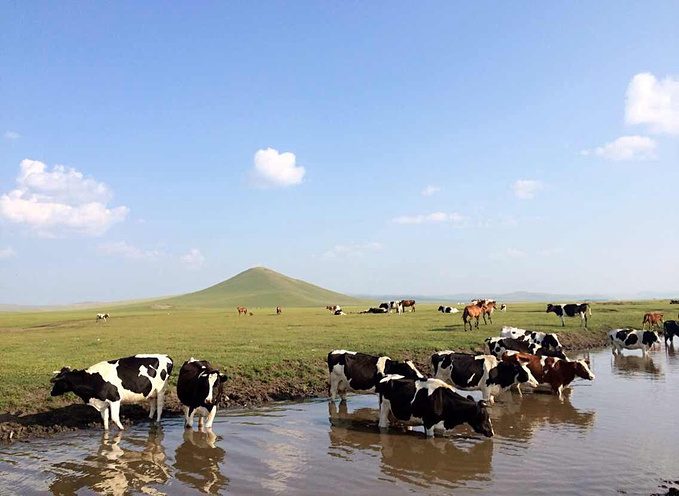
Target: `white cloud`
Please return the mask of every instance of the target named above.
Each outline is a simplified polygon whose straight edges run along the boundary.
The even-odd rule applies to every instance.
[[[336,245],[331,249],[323,253],[320,258],[324,260],[332,260],[340,258],[359,257],[364,256],[366,252],[372,252],[381,250],[383,246],[378,242],[369,242],[371,243],[343,245],[341,244]]]
[[[21,138],[21,136],[18,132],[12,131],[8,131],[3,134],[4,139],[5,138],[11,140],[16,140],[20,138]]]
[[[441,188],[431,185],[427,185],[420,193],[424,196],[431,196],[439,192],[440,192]]]
[[[524,199],[533,199],[539,190],[543,189],[543,185],[542,182],[535,180],[526,180],[520,179],[512,183],[511,186],[517,198]]]
[[[180,262],[189,268],[197,269],[202,268],[205,264],[206,259],[200,250],[196,248],[192,248],[188,252],[180,257]]]
[[[650,133],[658,133],[679,134],[679,79],[670,77],[659,80],[651,73],[640,73],[633,77],[627,89],[625,115],[625,119],[628,124],[648,124]]]
[[[147,260],[158,259],[167,255],[161,250],[147,250],[141,249],[123,241],[119,242],[109,242],[100,244],[97,248],[100,253],[110,255],[119,255],[131,259],[143,259]]]
[[[52,236],[65,231],[94,236],[102,234],[115,223],[124,221],[130,211],[127,206],[110,207],[106,204],[112,200],[113,193],[105,184],[86,177],[75,169],[57,165],[50,172],[42,162],[25,159],[20,164],[20,172],[16,179],[18,187],[0,196],[0,216],[10,222],[27,226],[38,234]]]
[[[544,257],[549,258],[560,255],[565,253],[564,249],[560,247],[553,247],[555,248],[550,248],[541,250],[537,253],[541,256]]]
[[[420,224],[451,223],[459,227],[467,224],[468,218],[456,212],[451,213],[439,212],[410,216],[402,216],[391,219],[393,223],[405,225]]]
[[[16,256],[16,252],[13,248],[9,247],[7,247],[3,249],[0,249],[0,259],[8,259]]]
[[[607,160],[618,161],[648,160],[652,160],[656,158],[656,142],[651,138],[643,136],[622,136],[612,142],[596,148],[592,153]],[[588,156],[589,153],[580,152]]]
[[[500,252],[495,252],[488,255],[491,260],[503,260],[525,258],[526,256],[526,252],[522,250],[513,248],[509,248],[505,250]]]
[[[295,185],[301,183],[306,171],[304,167],[300,166],[296,166],[296,159],[295,154],[290,152],[280,153],[277,150],[270,148],[258,150],[255,154],[254,159],[253,173],[256,181],[260,186],[267,187],[286,187]]]

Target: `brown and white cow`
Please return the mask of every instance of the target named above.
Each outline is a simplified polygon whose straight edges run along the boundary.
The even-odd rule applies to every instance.
[[[400,303],[403,309],[408,308],[410,308],[411,313],[416,311],[416,301],[414,300],[401,300],[401,302]]]
[[[281,315],[282,313],[282,308],[281,306],[277,306],[276,309],[276,313],[277,315]]]
[[[645,324],[649,324],[649,330],[652,330],[656,325],[661,326],[664,322],[662,313],[649,312],[644,315],[642,323],[642,329],[644,329]]]
[[[596,378],[590,369],[588,360],[583,360],[571,361],[553,357],[540,356],[529,354],[509,351],[502,354],[502,361],[527,366],[534,378],[541,384],[549,384],[553,392],[563,399],[562,390],[566,387],[577,377],[592,381]]]
[[[248,312],[248,310],[246,307],[242,307],[238,306],[237,309],[239,317],[242,314],[246,316],[247,316]]]

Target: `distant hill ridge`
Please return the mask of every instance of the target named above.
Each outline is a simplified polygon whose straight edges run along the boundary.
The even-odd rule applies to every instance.
[[[274,307],[278,305],[292,307],[311,307],[335,304],[346,305],[360,305],[366,303],[366,300],[331,291],[298,279],[294,279],[264,267],[255,267],[244,271],[222,282],[202,290],[184,295],[158,301],[170,305],[211,308],[230,306],[263,307]]]

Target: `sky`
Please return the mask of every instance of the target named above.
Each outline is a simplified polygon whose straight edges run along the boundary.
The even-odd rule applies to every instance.
[[[196,7],[182,2],[50,3],[9,1],[0,6],[0,304],[42,304],[130,299],[193,292],[258,264],[328,288],[353,294],[431,295],[523,291],[619,295],[679,290],[679,201],[679,5],[675,2],[540,2],[205,2]]]

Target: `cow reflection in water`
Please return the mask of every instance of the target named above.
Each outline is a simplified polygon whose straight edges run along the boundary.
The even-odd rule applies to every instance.
[[[218,438],[209,428],[205,431],[195,431],[191,429],[185,429],[183,436],[183,443],[175,450],[175,462],[173,466],[176,470],[175,475],[176,479],[204,493],[217,494],[228,485],[229,479],[220,472],[220,464],[224,462],[226,452],[216,444]]]
[[[129,435],[124,438],[124,447],[119,446],[124,435],[120,432],[113,435],[105,432],[102,437],[98,452],[87,456],[80,462],[63,462],[55,464],[53,472],[56,476],[50,487],[52,494],[73,494],[86,487],[100,494],[123,495],[135,492],[154,493],[159,491],[153,486],[165,484],[170,478],[170,474],[162,444],[164,435],[160,426],[152,426],[145,440]]]
[[[418,484],[427,483],[452,487],[458,487],[465,481],[489,480],[492,465],[493,443],[490,439],[479,440],[469,428],[470,436],[455,434],[451,436],[423,439],[421,433],[399,432],[392,430],[388,433],[381,432],[378,428],[378,410],[368,408],[358,408],[349,414],[346,403],[337,405],[328,403],[331,428],[329,432],[330,442],[329,450],[331,455],[351,460],[353,452],[372,452],[381,454],[381,470],[384,474],[406,482]]]
[[[649,355],[644,356],[626,355],[613,355],[613,359],[612,370],[614,374],[622,376],[649,375],[653,379],[662,374],[662,368],[654,362],[653,358]]]

